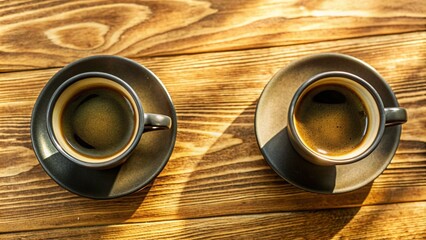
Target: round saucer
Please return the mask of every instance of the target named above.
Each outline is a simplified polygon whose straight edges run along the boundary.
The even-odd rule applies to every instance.
[[[97,199],[108,199],[123,196],[134,192],[148,185],[162,170],[171,156],[175,144],[177,129],[177,120],[175,109],[171,99],[166,89],[162,83],[150,70],[131,60],[122,57],[101,55],[81,59],[66,66],[53,76],[41,92],[34,106],[31,121],[31,134],[33,149],[40,163],[44,169],[59,185],[73,193],[86,197]],[[80,73],[93,71],[110,73],[126,81],[136,92],[141,100],[145,112],[163,114],[172,118],[172,129],[155,131],[144,133],[137,147],[125,163],[115,168],[104,170],[89,169],[76,164],[67,159],[56,150],[47,133],[46,119],[47,103],[58,86],[71,77]]]
[[[339,193],[351,191],[366,185],[379,176],[389,164],[395,153],[399,143],[401,126],[386,127],[383,137],[377,148],[370,155],[359,161],[351,164],[332,166],[323,166],[315,165],[304,159],[293,149],[287,134],[287,113],[291,99],[301,84],[311,77],[322,72],[333,71],[343,71],[355,74],[369,82],[377,91],[386,107],[398,107],[399,105],[390,87],[377,72],[376,70],[364,62],[350,56],[332,53],[314,55],[306,57],[292,63],[275,74],[263,91],[257,105],[255,117],[255,130],[257,142],[264,157],[273,170],[284,179],[294,185],[308,191],[322,193]]]

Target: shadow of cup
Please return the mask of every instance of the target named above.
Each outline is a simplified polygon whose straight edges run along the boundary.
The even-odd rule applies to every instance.
[[[282,216],[282,221],[293,224],[303,223],[303,227],[307,231],[302,233],[299,228],[293,230],[284,223],[281,230],[289,236],[307,237],[311,236],[332,237],[337,233],[355,216],[370,190],[371,184],[352,192],[340,194],[321,194],[304,191],[289,184],[275,173],[261,155],[255,138],[253,126],[254,110],[257,102],[253,103],[244,109],[209,147],[207,151],[199,159],[193,156],[191,160],[185,158],[185,162],[194,162],[190,173],[181,192],[179,204],[178,215],[187,218],[198,218],[205,217],[255,214],[261,219],[264,213],[289,212]],[[277,167],[293,168],[295,177],[303,178],[311,184],[318,184],[317,174],[323,177],[321,181],[321,187],[324,192],[331,192],[334,187],[336,170],[334,167],[320,167],[310,170],[316,174],[308,174],[300,175],[297,168],[311,163],[305,161],[293,151],[292,155],[286,156],[286,161],[282,161]],[[285,128],[264,147],[282,149],[290,146]],[[349,209],[331,213],[326,221],[319,220],[318,215],[328,215],[320,210],[338,207],[352,207]],[[231,226],[231,228],[246,229],[238,234],[250,234],[252,226],[241,224]],[[183,222],[182,234],[191,234],[193,230],[190,222],[187,227]],[[180,132],[180,139],[191,138],[190,133]],[[299,210],[309,210],[308,214],[303,213]],[[314,235],[316,230],[321,235]]]

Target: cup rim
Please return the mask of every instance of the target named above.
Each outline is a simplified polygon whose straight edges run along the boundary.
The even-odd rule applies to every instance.
[[[139,143],[144,129],[144,111],[142,105],[138,96],[130,85],[120,78],[111,74],[102,72],[84,72],[69,78],[62,83],[54,92],[48,103],[46,115],[47,115],[47,129],[48,135],[56,149],[69,160],[84,167],[102,169],[111,168],[120,164],[130,155]],[[93,77],[105,78],[115,82],[122,86],[130,95],[133,99],[135,103],[139,117],[139,122],[135,123],[138,125],[138,129],[132,143],[127,148],[124,152],[107,161],[93,162],[89,162],[81,160],[73,156],[63,149],[57,140],[52,127],[52,120],[53,110],[57,101],[66,88],[78,81],[88,78],[92,78]]]
[[[384,133],[385,125],[385,116],[384,105],[377,91],[367,81],[356,75],[348,72],[340,71],[329,71],[327,72],[323,72],[315,75],[306,81],[298,88],[291,101],[288,112],[288,127],[290,140],[296,151],[300,153],[306,160],[318,165],[339,165],[352,163],[361,160],[373,152],[378,145]],[[372,143],[361,153],[353,157],[342,159],[336,159],[318,154],[306,146],[298,135],[295,127],[295,123],[293,117],[296,104],[304,91],[308,87],[319,80],[333,77],[338,77],[348,79],[356,82],[365,88],[372,96],[377,106],[379,113],[379,126],[378,131]]]

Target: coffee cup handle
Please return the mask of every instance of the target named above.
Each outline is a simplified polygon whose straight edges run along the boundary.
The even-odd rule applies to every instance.
[[[399,125],[404,123],[407,122],[407,112],[405,108],[397,107],[393,107],[389,108],[385,108],[385,113],[386,121],[385,126],[390,126]]]
[[[170,117],[165,115],[159,114],[145,113],[144,116],[144,132],[154,131],[155,130],[159,130],[170,129],[172,124],[172,121]]]

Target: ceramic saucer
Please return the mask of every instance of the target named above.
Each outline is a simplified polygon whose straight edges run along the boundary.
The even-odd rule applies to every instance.
[[[321,166],[315,165],[302,158],[293,148],[288,138],[287,131],[287,113],[290,102],[294,94],[301,84],[312,76],[322,72],[333,71],[343,71],[355,74],[369,82],[377,91],[381,97],[385,107],[399,107],[398,103],[391,89],[377,71],[367,64],[355,58],[346,55],[330,53],[309,56],[292,63],[275,74],[263,91],[257,105],[255,117],[255,131],[258,144],[264,157],[273,170],[284,179],[293,185],[312,192],[325,193],[339,193],[351,191],[366,185],[379,176],[389,164],[395,153],[399,143],[401,126],[386,127],[382,140],[375,151],[360,161],[350,164],[334,166]]]
[[[170,96],[161,81],[150,71],[139,64],[128,59],[116,56],[94,56],[79,60],[65,67],[52,77],[40,94],[34,106],[31,122],[31,136],[34,151],[40,163],[44,169],[59,185],[73,193],[83,196],[96,199],[106,199],[120,197],[134,192],[146,186],[160,173],[168,161],[173,150],[176,138],[177,128],[176,112]],[[47,104],[53,93],[62,82],[80,73],[89,71],[106,72],[114,75],[126,81],[137,93],[141,100],[145,112],[162,114],[172,117],[172,129],[144,133],[136,149],[125,163],[117,167],[106,170],[95,170],[82,167],[68,160],[56,150],[47,133],[46,118]]]

